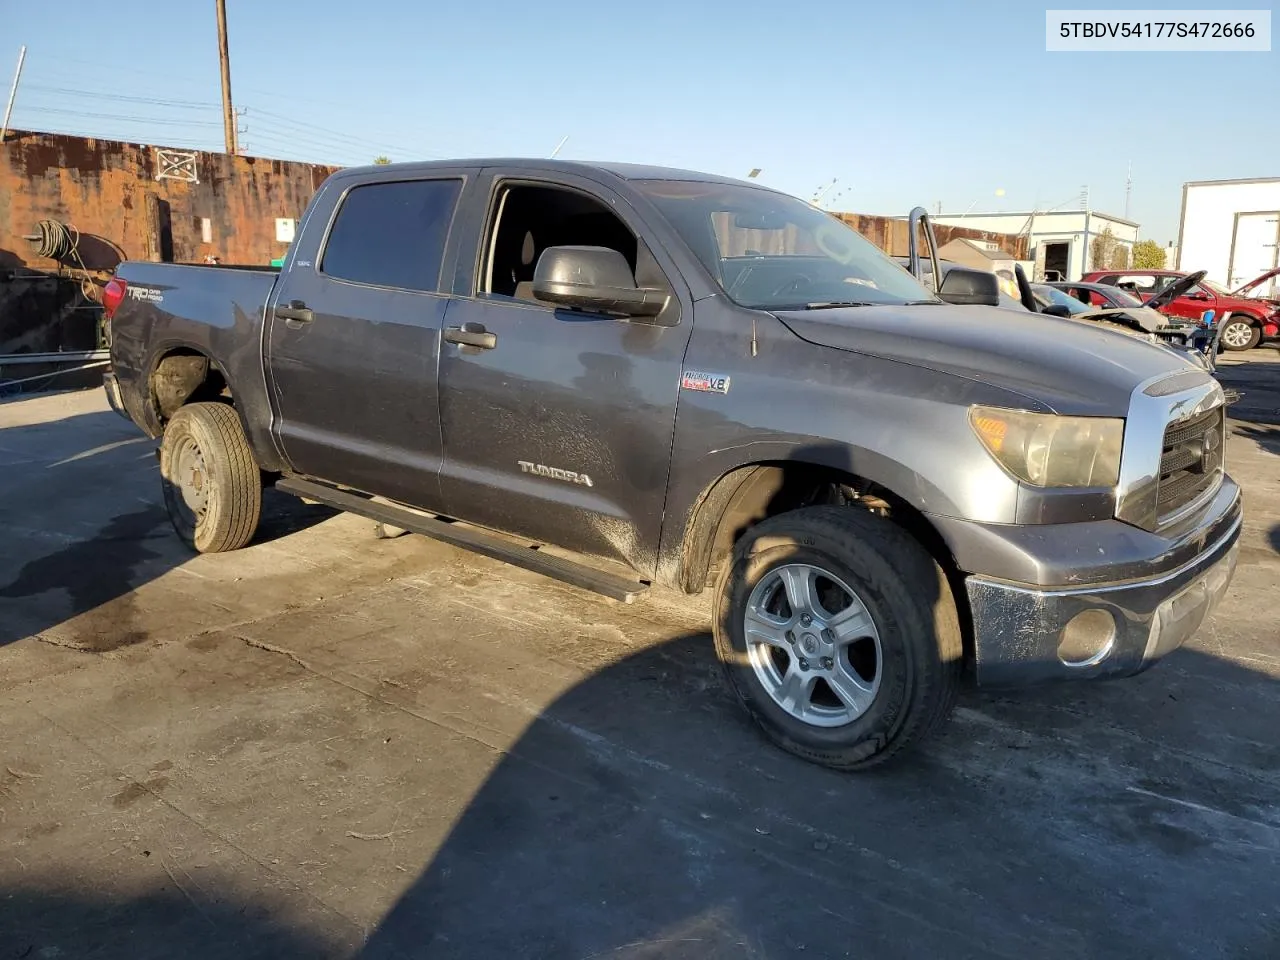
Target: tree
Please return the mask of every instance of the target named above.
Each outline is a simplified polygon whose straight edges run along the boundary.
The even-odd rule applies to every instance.
[[[1127,269],[1129,265],[1129,250],[1127,246],[1118,240],[1107,225],[1099,234],[1094,237],[1090,244],[1090,261],[1094,269]]]
[[[1164,248],[1160,247],[1154,240],[1147,239],[1139,242],[1133,247],[1133,268],[1138,269],[1164,269],[1166,265],[1166,254]]]
[[[1109,226],[1095,236],[1090,244],[1090,259],[1095,269],[1109,269],[1116,241]]]
[[[374,159],[373,163],[379,165],[383,165],[390,164],[391,160],[384,155],[380,155]]]

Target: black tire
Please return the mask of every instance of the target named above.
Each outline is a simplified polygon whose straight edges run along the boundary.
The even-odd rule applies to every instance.
[[[204,554],[237,550],[249,543],[258,528],[261,512],[263,480],[235,409],[225,403],[203,402],[183,406],[167,424],[160,448],[161,477],[166,507],[175,531],[193,549]],[[202,510],[191,504],[197,498],[203,505]]]
[[[1249,316],[1241,314],[1234,314],[1229,316],[1223,324],[1220,345],[1227,351],[1240,352],[1249,350],[1256,346],[1261,339],[1262,331]],[[1228,330],[1232,327],[1242,325],[1247,326],[1251,332],[1250,338],[1245,343],[1241,337],[1239,345],[1232,345],[1227,339]]]
[[[960,686],[963,662],[962,636],[955,604],[945,572],[913,538],[889,521],[854,507],[818,506],[791,511],[763,521],[742,536],[720,575],[715,600],[715,645],[730,684],[764,735],[782,749],[814,763],[845,770],[864,768],[884,762],[929,735],[951,712]],[[833,572],[858,594],[880,636],[879,686],[872,701],[860,716],[841,726],[815,726],[792,715],[771,697],[749,660],[744,619],[748,601],[757,584],[779,565],[809,563]]]

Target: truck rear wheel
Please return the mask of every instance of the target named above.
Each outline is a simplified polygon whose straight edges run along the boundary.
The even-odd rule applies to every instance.
[[[1223,323],[1220,342],[1225,349],[1231,351],[1245,351],[1254,348],[1261,338],[1261,329],[1253,323],[1249,317],[1241,314],[1234,314],[1227,318]]]
[[[175,531],[190,546],[200,553],[225,552],[241,548],[250,541],[257,529],[261,513],[262,485],[260,472],[235,410],[228,405],[211,401],[182,406],[167,424],[160,448],[160,465],[165,504]]]
[[[944,571],[914,539],[889,521],[851,507],[821,506],[799,509],[765,520],[742,535],[720,577],[716,594],[715,642],[730,684],[764,734],[783,749],[812,762],[840,769],[864,768],[884,761],[928,735],[952,711],[962,669],[962,639],[955,605]]]

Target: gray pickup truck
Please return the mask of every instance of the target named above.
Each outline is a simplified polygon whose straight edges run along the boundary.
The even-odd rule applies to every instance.
[[[886,761],[944,720],[966,675],[987,686],[1136,674],[1193,636],[1232,578],[1242,517],[1240,490],[1224,470],[1224,394],[1204,369],[1164,348],[1062,319],[996,309],[993,276],[955,268],[934,291],[847,226],[808,203],[754,184],[672,169],[532,160],[384,165],[339,171],[313,197],[281,269],[123,262],[106,290],[112,360],[104,385],[114,407],[159,442],[161,483],[176,531],[197,551],[232,551],[253,539],[266,486],[450,542],[628,601],[653,584],[693,594],[714,589],[714,641],[731,687],[770,740],[808,760],[848,770]]]

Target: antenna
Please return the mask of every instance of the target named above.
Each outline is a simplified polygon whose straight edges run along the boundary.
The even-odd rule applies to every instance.
[[[820,203],[824,195],[832,190],[839,179],[834,177],[827,185],[821,186],[816,190],[811,202],[815,206]]]
[[[551,153],[549,158],[555,158],[569,138],[569,135],[565,135],[559,142]]]

